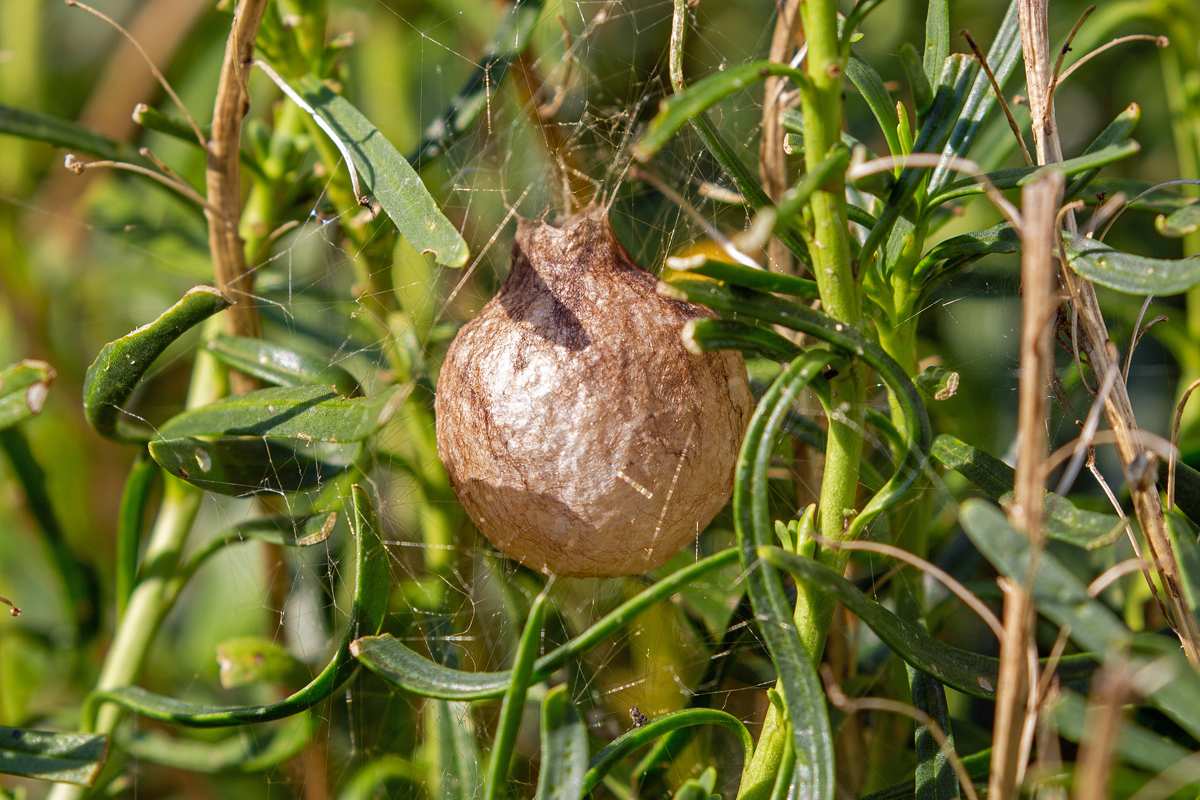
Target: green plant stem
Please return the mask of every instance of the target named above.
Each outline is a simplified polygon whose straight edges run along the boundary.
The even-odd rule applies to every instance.
[[[503,699],[498,728],[493,745],[486,778],[484,800],[500,800],[504,797],[511,759],[523,714],[527,694],[540,641],[547,596],[545,589],[533,602],[513,663],[511,684]]]
[[[807,171],[816,171],[830,149],[841,142],[843,63],[837,32],[837,4],[832,0],[809,0],[800,7],[808,43],[807,68],[812,88],[801,92],[805,138],[805,159]],[[865,403],[865,384],[862,367],[853,362],[831,382],[833,408],[826,408],[830,422],[821,492],[819,526],[823,537],[834,541],[844,538],[847,516],[855,507],[863,440],[860,425],[855,422]],[[809,210],[809,249],[824,311],[835,319],[861,330],[862,310],[858,281],[853,273],[849,244],[847,208],[844,193],[844,170],[837,170],[826,186],[812,193]],[[797,598],[796,619],[805,648],[819,662],[834,606],[833,600],[802,589]],[[848,556],[842,550],[822,552],[821,561],[841,572]]]
[[[164,493],[138,574],[140,579],[134,587],[105,658],[95,689],[105,690],[132,684],[142,667],[160,624],[170,610],[175,594],[169,590],[203,495],[201,490],[164,472]],[[228,392],[227,376],[202,345],[197,351],[186,407],[192,408],[207,404]],[[112,704],[102,704],[93,719],[81,719],[81,730],[102,733],[112,733],[124,715],[124,710]],[[61,783],[54,785],[47,796],[48,800],[80,800],[86,791],[84,787]],[[206,340],[221,328],[221,319],[215,316],[204,322],[202,339]]]

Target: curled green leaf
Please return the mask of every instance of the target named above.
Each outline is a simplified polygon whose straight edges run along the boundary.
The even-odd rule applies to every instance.
[[[183,298],[152,322],[105,346],[86,372],[83,391],[83,403],[85,416],[90,425],[102,436],[120,442],[144,442],[152,438],[149,432],[128,433],[118,430],[118,422],[124,405],[152,363],[173,342],[186,331],[216,313],[231,305],[231,301],[215,287],[197,286],[188,291]]]
[[[412,391],[411,383],[391,387],[371,398],[344,399],[332,389],[316,386],[270,388],[226,398],[210,405],[183,412],[166,422],[158,431],[164,439],[201,436],[268,436],[336,444],[362,441],[377,432],[390,421],[395,412]]]
[[[454,225],[446,218],[412,166],[374,125],[345,98],[335,93],[315,76],[307,75],[298,80],[299,92],[348,149],[357,171],[405,240],[419,252],[432,252],[437,263],[452,267],[461,267],[466,263],[469,253],[468,245]]]
[[[121,742],[122,747],[134,758],[177,769],[208,774],[230,771],[245,773],[260,772],[278,766],[298,754],[310,741],[317,728],[317,721],[310,712],[302,712],[284,721],[267,737],[238,733],[217,743],[191,739],[173,738],[159,731],[147,731],[126,742]]]
[[[0,773],[40,780],[91,786],[106,760],[108,743],[108,734],[79,733],[57,733],[0,726]]]
[[[422,656],[388,634],[379,636],[366,636],[351,643],[351,651],[366,666],[391,683],[419,695],[448,700],[473,700],[499,697],[511,680],[511,672],[470,672],[449,668]],[[737,563],[739,555],[735,549],[727,549],[689,565],[661,579],[596,622],[580,635],[536,660],[533,680],[543,680],[573,657],[580,655],[608,639],[638,615],[657,603],[671,597],[683,587]]]
[[[225,640],[215,647],[221,685],[226,689],[255,684],[261,681],[267,681],[288,684],[304,684],[311,677],[307,668],[280,643],[261,636],[243,636]]]
[[[535,800],[578,800],[584,795],[584,781],[589,759],[587,729],[568,693],[568,686],[564,684],[552,688],[543,700],[541,714],[541,763]]]
[[[584,788],[585,794],[593,790],[616,764],[650,742],[674,730],[685,727],[701,725],[716,725],[729,731],[738,739],[743,751],[744,763],[749,764],[754,754],[753,740],[745,726],[740,720],[727,712],[711,709],[690,709],[664,714],[628,731],[603,749],[592,760],[585,777]]]
[[[260,339],[220,333],[207,342],[207,348],[217,360],[233,368],[272,384],[285,387],[312,386],[332,387],[341,397],[351,397],[363,394],[357,382],[344,368],[319,359],[268,343]]]
[[[183,437],[153,441],[149,445],[149,452],[157,464],[175,476],[200,488],[222,495],[243,496],[260,493],[300,492],[317,488],[324,482],[344,472],[353,464],[362,448],[356,445],[345,446],[258,437],[222,437],[210,439]]]
[[[0,371],[0,430],[13,426],[41,412],[51,384],[57,375],[52,366],[42,360],[25,359]]]
[[[1159,215],[1155,221],[1155,226],[1159,233],[1169,238],[1181,238],[1195,233],[1200,230],[1200,202],[1195,202],[1177,210],[1168,215]]]
[[[1090,551],[1114,543],[1124,531],[1124,523],[1118,516],[1087,511],[1075,507],[1069,500],[1055,494],[1047,494],[1044,507],[1043,532],[1049,537]],[[934,441],[931,455],[941,463],[961,474],[984,491],[988,496],[1007,507],[1015,498],[1014,490],[1015,470],[985,451],[971,446],[947,434],[941,434]]]
[[[810,82],[807,74],[786,64],[767,61],[754,61],[727,69],[708,76],[689,87],[683,92],[663,100],[657,115],[652,119],[646,131],[633,147],[633,156],[639,160],[647,161],[657,153],[676,132],[710,107],[734,92],[753,85],[772,76],[788,77],[800,86],[807,86]]]
[[[1162,296],[1182,293],[1200,284],[1200,255],[1176,260],[1150,258],[1122,252],[1096,240],[1067,234],[1066,249],[1068,261],[1076,273],[1100,285],[1129,294]]]
[[[351,526],[356,545],[355,582],[352,605],[342,638],[330,662],[310,683],[287,698],[271,704],[254,706],[215,706],[190,703],[132,686],[116,688],[94,693],[89,699],[85,715],[90,716],[100,702],[111,702],[152,719],[190,727],[222,727],[271,721],[294,715],[311,707],[327,697],[350,677],[358,665],[349,651],[350,641],[366,632],[375,633],[381,628],[386,613],[390,572],[388,556],[380,539],[378,521],[366,491],[356,484],[352,489],[353,512]]]

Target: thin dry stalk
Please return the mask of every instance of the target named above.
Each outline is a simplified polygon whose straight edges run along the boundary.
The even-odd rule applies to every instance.
[[[773,203],[779,203],[787,189],[787,160],[784,148],[784,134],[781,113],[786,104],[783,99],[787,88],[787,78],[769,77],[765,82],[762,124],[762,136],[759,152],[759,168],[765,192]],[[774,62],[787,62],[795,46],[799,44],[800,0],[789,0],[781,4],[774,31],[768,59]],[[789,274],[796,273],[795,261],[791,253],[781,241],[773,237],[768,244],[768,262],[774,270]]]
[[[1045,397],[1052,360],[1052,333],[1050,323],[1057,305],[1052,254],[1057,230],[1056,220],[1065,181],[1061,173],[1051,172],[1024,188],[1022,195],[1022,278],[1023,312],[1018,424],[1021,444],[1016,473],[1017,502],[1010,509],[1015,525],[1029,538],[1033,550],[1028,573],[1021,581],[1012,581],[1006,597],[1004,611],[1004,636],[1001,647],[988,797],[1003,800],[1014,797],[1021,770],[1022,734],[1027,729],[1026,718],[1031,705],[1029,694],[1032,675],[1027,664],[1034,611],[1031,592],[1042,540],[1041,526],[1044,497],[1043,468],[1046,446],[1045,421]]]
[[[1019,0],[1023,50],[1036,150],[1039,164],[1055,163],[1063,160],[1050,91],[1052,71],[1047,24],[1047,0]],[[1167,603],[1178,629],[1185,654],[1194,668],[1200,669],[1200,627],[1184,601],[1178,564],[1166,531],[1160,498],[1155,484],[1129,480],[1135,511],[1163,585]],[[1108,333],[1092,283],[1074,274],[1067,264],[1062,264],[1062,276],[1084,333],[1083,340],[1093,370],[1101,382],[1110,370],[1120,370],[1120,363],[1112,360],[1107,351]],[[1117,381],[1104,406],[1109,426],[1117,436],[1116,449],[1128,479],[1131,465],[1143,462],[1145,450],[1124,382]],[[1074,215],[1067,215],[1065,222],[1067,229],[1074,233],[1076,229]]]
[[[210,248],[216,284],[235,301],[225,314],[227,331],[231,334],[258,337],[260,330],[256,303],[253,293],[253,275],[247,271],[243,241],[238,230],[241,213],[240,146],[243,119],[249,107],[249,97],[246,85],[250,63],[267,0],[241,0],[237,6],[223,61],[213,113],[213,122],[208,147],[206,182],[208,200],[222,211],[220,215],[207,211]],[[234,393],[243,393],[257,388],[257,382],[251,376],[231,371],[231,387]]]
[[[1183,394],[1178,404],[1172,427],[1171,442],[1172,450],[1169,465],[1169,472],[1167,496],[1168,508],[1174,508],[1176,466],[1178,458],[1178,439],[1183,411],[1193,391],[1200,386],[1200,378],[1190,384]]]
[[[954,749],[953,744],[945,732],[932,717],[925,712],[911,705],[892,700],[880,698],[849,698],[837,683],[828,664],[822,664],[820,672],[828,698],[834,706],[848,714],[854,714],[860,711],[873,710],[900,714],[909,717],[929,731],[939,746],[954,770],[963,791],[970,800],[979,800],[972,779]]]
[[[1001,622],[979,597],[952,576],[932,563],[898,547],[877,542],[848,540],[839,542],[826,539],[814,533],[811,538],[823,548],[866,551],[888,556],[911,565],[937,579],[966,604],[987,624],[999,640],[1003,640],[1004,633]]]
[[[964,29],[959,32],[967,39],[968,43],[984,70],[992,86],[993,90],[1006,117],[1010,127],[1016,138],[1021,151],[1028,166],[1033,166],[1034,162],[1028,150],[1019,126],[1014,117],[1010,107],[987,59],[986,55],[972,37],[968,30]]]
[[[1124,720],[1124,705],[1134,695],[1123,663],[1118,659],[1110,659],[1111,666],[1106,666],[1097,672],[1092,684],[1092,691],[1084,727],[1085,733],[1077,761],[1075,787],[1075,800],[1087,800],[1108,797],[1109,779],[1113,766],[1118,735]]]

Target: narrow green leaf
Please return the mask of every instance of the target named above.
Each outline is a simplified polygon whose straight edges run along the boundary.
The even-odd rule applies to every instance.
[[[202,489],[219,494],[239,497],[259,493],[299,492],[317,488],[324,482],[344,472],[354,463],[361,450],[359,445],[345,446],[252,437],[218,437],[214,439],[181,437],[150,442],[149,452],[157,464],[175,476]]]
[[[941,152],[946,156],[966,156],[970,150],[984,121],[998,102],[989,78],[984,72],[978,70],[964,105],[956,117],[954,129]],[[1021,47],[1019,9],[1020,0],[1010,0],[1006,13],[994,40],[987,53],[987,59],[1001,91],[1015,71],[1021,57]],[[928,186],[930,194],[936,194],[951,178],[954,173],[948,167],[940,166],[931,175]]]
[[[991,749],[987,748],[977,753],[959,758],[969,776],[974,779],[986,779],[990,770]],[[863,796],[860,800],[913,800],[916,788],[915,782],[911,780],[902,783],[896,784],[874,793]]]
[[[362,441],[377,432],[390,421],[395,412],[412,391],[412,384],[391,386],[372,398],[343,399],[332,389],[316,386],[270,388],[229,397],[212,404],[184,412],[167,421],[160,429],[160,435],[165,439],[195,436],[268,436],[338,444]]]
[[[1140,107],[1134,102],[1121,112],[1097,137],[1085,150],[1082,157],[1097,155],[1110,147],[1126,142],[1140,118]],[[1097,166],[1077,176],[1067,184],[1064,194],[1064,203],[1077,198],[1097,176],[1100,170]]]
[[[914,282],[919,282],[926,292],[985,255],[997,253],[1015,253],[1020,251],[1020,239],[1009,223],[1002,223],[987,229],[974,231],[947,239],[932,248],[920,261],[914,271]]]
[[[643,135],[633,146],[633,156],[642,162],[648,160],[660,150],[671,137],[698,115],[734,92],[749,87],[771,76],[789,77],[799,85],[810,81],[805,73],[786,64],[767,61],[754,61],[727,69],[708,76],[689,87],[682,93],[671,96],[663,100],[658,112]]]
[[[378,521],[366,491],[356,484],[352,489],[353,515],[351,525],[357,549],[353,601],[342,639],[330,662],[308,685],[283,700],[268,705],[254,706],[213,706],[190,703],[150,692],[139,687],[122,687],[93,694],[87,703],[112,702],[152,719],[190,727],[222,727],[271,721],[294,715],[311,707],[327,697],[350,677],[358,665],[349,651],[349,643],[364,632],[378,632],[386,615],[390,572],[389,559],[380,539]]]
[[[901,460],[887,484],[873,497],[852,521],[850,535],[855,535],[887,508],[905,494],[924,468],[932,437],[927,412],[916,389],[905,372],[878,344],[855,329],[806,306],[756,291],[721,285],[715,282],[672,279],[671,283],[660,283],[659,291],[669,296],[708,306],[716,310],[744,316],[804,332],[831,344],[850,358],[860,358],[875,370],[893,392],[905,417],[905,430],[913,432],[914,440],[901,450]]]
[[[74,122],[35,111],[0,104],[0,133],[43,142],[75,152],[84,153],[108,160],[131,162],[153,167],[149,161],[130,148]]]
[[[863,621],[892,651],[912,667],[965,694],[986,699],[994,698],[998,677],[999,659],[973,653],[942,643],[869,598],[850,582],[816,560],[795,555],[776,547],[761,547],[756,551],[758,556],[823,592],[828,592]],[[1061,660],[1058,673],[1062,681],[1070,682],[1087,678],[1096,668],[1096,662],[1090,655],[1066,656]]]
[[[1179,568],[1183,586],[1182,590],[1189,609],[1195,615],[1200,609],[1200,546],[1197,542],[1197,531],[1195,526],[1177,510],[1173,509],[1166,512],[1165,517],[1166,527]]]
[[[219,333],[206,344],[209,351],[224,364],[278,386],[293,387],[318,385],[331,388],[344,398],[360,396],[362,392],[356,380],[343,368],[320,359],[270,344],[261,339]]]
[[[1200,202],[1195,202],[1173,212],[1168,216],[1159,214],[1155,221],[1155,226],[1159,233],[1166,237],[1181,238],[1200,231]]]
[[[1116,753],[1127,763],[1156,772],[1164,770],[1190,754],[1189,750],[1169,739],[1145,728],[1130,720],[1124,720],[1117,734]],[[1085,739],[1087,719],[1087,700],[1077,693],[1065,687],[1060,690],[1057,703],[1051,708],[1061,735],[1069,741],[1080,743]]]
[[[425,778],[423,769],[407,759],[394,755],[386,754],[375,758],[364,765],[347,781],[337,800],[373,800],[386,795],[379,790],[391,780],[403,780],[418,788],[423,785]],[[436,797],[450,799],[445,795],[437,794]]]
[[[774,229],[778,231],[789,226],[808,204],[812,194],[838,178],[837,191],[841,192],[840,180],[849,164],[851,154],[849,148],[840,143],[835,145],[816,167],[800,179],[797,184],[786,191],[777,206]]]
[[[586,726],[570,698],[566,684],[550,689],[543,701],[541,715],[541,763],[535,800],[579,800],[584,794],[584,777],[588,768],[589,750]]]
[[[1072,268],[1080,275],[1096,283],[1118,291],[1130,294],[1163,296],[1182,293],[1200,284],[1200,255],[1176,260],[1149,258],[1122,252],[1095,240],[1067,234],[1066,246],[1067,256]]]
[[[51,384],[58,375],[53,367],[44,361],[26,359],[11,365],[0,371],[0,430],[13,426],[41,412]]]
[[[947,142],[966,104],[970,85],[980,71],[978,62],[961,54],[955,54],[946,59],[940,82],[936,87],[934,100],[927,118],[913,145],[912,153],[940,152]],[[865,266],[873,258],[879,245],[885,241],[930,172],[925,167],[906,167],[899,176],[879,216],[878,222],[870,231],[858,257],[859,263]]]
[[[466,132],[487,108],[490,96],[498,91],[513,62],[528,45],[530,37],[542,11],[543,0],[515,0],[497,27],[480,60],[480,65],[451,101],[445,113],[428,126],[420,143],[408,161],[420,170],[429,160],[442,155],[462,134]]]
[[[915,800],[956,800],[961,797],[960,784],[946,753],[926,725],[915,725],[914,740],[917,763],[915,773]],[[909,674],[913,705],[928,715],[940,727],[950,740],[950,747],[955,746],[944,687],[935,678],[909,667]]]
[[[815,281],[783,274],[710,259],[702,255],[688,258],[671,257],[667,259],[667,266],[673,270],[707,277],[734,285],[755,289],[760,291],[784,294],[817,300],[819,293]]]
[[[934,86],[939,83],[946,60],[950,53],[950,43],[949,0],[929,0],[925,28],[925,42],[924,71],[929,85]]]
[[[1003,190],[1023,187],[1038,180],[1049,170],[1059,171],[1068,176],[1077,175],[1083,176],[1094,175],[1099,168],[1123,159],[1140,152],[1140,144],[1135,141],[1125,141],[1120,143],[1110,144],[1080,156],[1046,167],[1024,167],[1001,170],[988,174],[988,178],[998,188]],[[967,196],[983,194],[985,190],[982,184],[972,178],[967,178],[951,183],[930,201],[930,207]]]
[[[1068,499],[1052,493],[1045,497],[1043,531],[1049,537],[1090,551],[1114,543],[1124,531],[1124,524],[1118,516],[1077,509]],[[1015,471],[1002,461],[947,434],[941,434],[934,441],[931,455],[944,465],[957,471],[981,489],[990,497],[1006,507],[1014,501]]]
[[[118,514],[116,541],[116,574],[115,585],[118,619],[122,618],[126,606],[136,584],[140,541],[144,517],[150,494],[159,473],[158,464],[141,451],[135,459],[124,487]]]
[[[727,712],[711,709],[690,709],[661,715],[638,727],[631,728],[598,753],[591,761],[584,782],[584,794],[588,793],[597,787],[603,778],[614,766],[639,749],[671,731],[686,727],[704,725],[714,725],[728,730],[738,739],[743,751],[744,764],[750,763],[754,750],[753,740],[745,726],[740,720]]]
[[[691,351],[700,353],[723,349],[737,350],[748,356],[769,358],[781,362],[787,362],[800,355],[801,349],[792,342],[769,329],[738,322],[715,319],[694,319],[686,322],[681,334],[685,347]]]
[[[389,634],[364,637],[353,642],[350,649],[363,664],[391,683],[418,695],[449,700],[477,700],[500,696],[511,679],[511,672],[468,672],[446,667],[418,654]],[[578,636],[537,660],[532,680],[544,680],[569,660],[608,640],[642,612],[676,594],[681,588],[738,562],[738,552],[731,548],[707,557],[664,577],[599,620]]]
[[[34,456],[22,429],[17,427],[0,430],[0,448],[8,458],[25,497],[27,507],[43,533],[42,542],[47,552],[48,560],[56,570],[61,581],[63,602],[75,625],[82,641],[90,641],[99,631],[103,603],[99,580],[94,566],[80,559],[67,539],[48,489],[46,474]]]
[[[87,733],[59,733],[13,728],[0,726],[0,773],[15,775],[26,778],[85,786],[91,786],[107,757],[108,735]]]
[[[429,796],[449,800],[477,800],[482,779],[479,774],[480,755],[476,729],[473,723],[471,705],[464,702],[451,702],[439,699],[427,701],[424,714],[425,746],[425,771],[430,781]]]
[[[885,87],[882,79],[871,65],[857,55],[852,54],[846,63],[846,74],[863,97],[879,124],[892,155],[900,155],[903,151],[896,129],[896,107]]]
[[[413,168],[380,131],[347,100],[334,92],[314,76],[305,75],[298,82],[299,92],[349,149],[359,175],[406,240],[418,251],[433,253],[437,263],[452,267],[461,267],[466,263],[469,253],[467,244],[453,224],[445,217]]]
[[[760,401],[750,422],[736,466],[733,499],[733,514],[747,591],[753,607],[758,628],[776,669],[794,742],[797,796],[806,800],[828,800],[834,796],[832,732],[813,658],[801,639],[777,568],[769,562],[761,562],[763,549],[774,542],[768,507],[768,468],[775,440],[787,411],[806,387],[821,376],[831,354],[812,350],[791,361]]]
[[[198,286],[189,290],[183,298],[152,322],[105,346],[86,372],[83,391],[84,414],[89,423],[101,436],[120,442],[142,442],[152,438],[149,432],[124,433],[118,430],[118,422],[124,405],[141,379],[157,357],[187,330],[230,305],[231,301],[217,289],[209,286]]]
[[[920,55],[911,43],[906,42],[901,45],[899,52],[900,60],[908,80],[913,99],[918,121],[922,123],[933,103],[933,92],[930,77],[924,70]],[[948,51],[948,45],[946,51],[938,62],[938,75],[934,78],[940,77],[940,68]],[[930,13],[940,0],[931,0],[930,5]],[[934,55],[933,50],[927,50],[927,58]]]
[[[177,570],[170,583],[170,592],[176,595],[202,565],[215,554],[227,547],[251,541],[260,541],[281,546],[305,547],[325,542],[332,533],[338,517],[336,512],[302,517],[273,516],[256,518],[239,523],[220,535],[212,538],[190,555],[181,567]]]
[[[177,769],[207,774],[231,771],[246,773],[260,772],[275,767],[296,755],[308,744],[317,727],[317,721],[310,712],[303,712],[287,719],[266,738],[240,732],[219,742],[211,742],[171,737],[159,731],[148,731],[121,745],[133,758]]]
[[[263,681],[294,685],[306,683],[311,677],[309,670],[281,644],[261,636],[243,636],[225,640],[216,646],[216,659],[218,664],[221,685],[227,689],[254,684]]]
[[[171,117],[154,108],[140,102],[135,108],[132,116],[134,121],[143,128],[161,133],[188,144],[198,149],[203,149],[193,129],[189,124]],[[266,177],[254,155],[244,148],[240,152],[240,164],[265,181]],[[210,136],[212,128],[202,126],[201,129],[206,137]]]
[[[1194,522],[1200,521],[1200,472],[1181,460],[1176,461],[1176,481],[1174,501],[1178,509]]]
[[[502,702],[496,734],[492,746],[484,788],[484,800],[502,800],[508,779],[513,751],[519,731],[529,686],[531,685],[536,656],[541,642],[543,622],[548,598],[547,591],[543,590],[533,601],[515,653],[510,681]]]
[[[1165,677],[1163,684],[1149,694],[1149,701],[1194,736],[1200,735],[1200,677],[1180,655],[1178,643],[1153,634],[1137,638],[1106,605],[1087,596],[1086,587],[1048,551],[1042,550],[1038,556],[1038,566],[1033,594],[1039,612],[1063,628],[1069,628],[1071,638],[1083,648],[1094,653],[1112,653],[1130,650],[1136,643],[1137,654],[1131,658],[1130,668],[1136,671],[1150,663],[1149,655],[1160,662],[1157,666]],[[1006,578],[1022,580],[1027,578],[1031,552],[1028,540],[1009,525],[1002,511],[982,499],[969,499],[960,506],[960,520],[967,535],[987,560]]]

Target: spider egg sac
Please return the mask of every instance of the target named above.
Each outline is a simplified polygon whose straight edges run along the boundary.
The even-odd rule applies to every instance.
[[[603,577],[636,574],[659,567],[693,541],[729,499],[738,453],[753,405],[742,355],[729,350],[696,355],[685,349],[680,332],[689,319],[714,316],[704,308],[658,295],[655,278],[638,266],[616,238],[604,212],[594,206],[566,219],[562,227],[519,219],[510,274],[501,289],[457,335],[441,369],[436,393],[437,446],[458,498],[480,530],[501,552],[531,568],[558,575]]]

